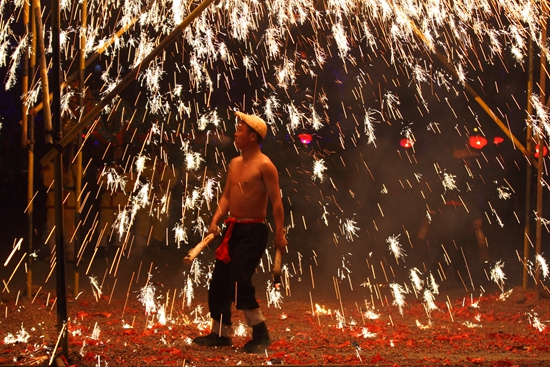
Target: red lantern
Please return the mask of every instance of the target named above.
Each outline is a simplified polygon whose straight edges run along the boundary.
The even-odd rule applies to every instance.
[[[534,157],[537,158],[539,157],[539,146],[538,143],[535,147],[535,150]],[[548,152],[548,151],[547,147],[543,145],[543,150],[542,152],[543,156],[546,156]]]
[[[298,135],[298,139],[299,138],[301,143],[307,145],[312,142],[312,135],[307,133],[302,133]]]
[[[486,144],[487,146],[487,139],[481,136],[473,135],[474,136],[470,136],[469,141],[470,146],[476,149],[482,149]]]
[[[410,148],[414,145],[414,141],[408,138],[404,138],[400,140],[400,146],[404,148]]]
[[[495,136],[493,142],[496,146],[497,145],[503,142],[504,140],[505,139],[499,136]]]

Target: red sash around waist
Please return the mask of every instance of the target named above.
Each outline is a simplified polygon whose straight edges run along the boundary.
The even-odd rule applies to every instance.
[[[229,249],[229,242],[233,229],[235,223],[243,224],[258,223],[262,223],[266,220],[261,218],[251,219],[241,219],[232,217],[228,217],[224,222],[228,226],[221,244],[216,250],[215,254],[217,259],[222,261],[226,264],[230,262]]]

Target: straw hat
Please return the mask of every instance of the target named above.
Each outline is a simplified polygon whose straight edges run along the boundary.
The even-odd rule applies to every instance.
[[[250,115],[237,111],[236,110],[235,115],[250,127],[262,137],[263,140],[266,137],[267,133],[267,124],[260,118],[254,115]]]

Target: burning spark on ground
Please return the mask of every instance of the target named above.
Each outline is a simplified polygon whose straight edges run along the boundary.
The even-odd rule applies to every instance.
[[[240,321],[234,329],[233,334],[233,335],[237,337],[245,337],[247,334],[247,329],[246,325],[241,322]]]
[[[376,333],[372,333],[367,329],[369,328],[363,327],[362,330],[362,334],[363,338],[372,338],[376,337],[377,334]]]
[[[423,325],[419,320],[416,320],[416,325],[419,329],[424,330],[429,329],[432,325],[432,324],[431,320],[429,320],[427,325]]]
[[[94,296],[96,296],[96,298],[100,298],[102,296],[102,292],[100,287],[98,283],[96,277],[90,276],[89,278],[91,283],[93,292],[94,292]]]
[[[346,322],[345,318],[343,314],[341,314],[339,310],[335,310],[334,312],[334,316],[335,316],[337,322],[337,326],[335,326],[339,329],[343,329],[346,324]]]
[[[532,311],[531,313],[527,313],[529,321],[529,322],[531,325],[532,326],[540,332],[544,331],[546,327],[546,325],[541,322],[536,312]]]
[[[94,340],[99,340],[100,334],[101,331],[99,326],[96,321],[93,328],[92,335],[89,337]]]
[[[417,267],[410,269],[410,279],[415,289],[418,291],[422,290],[424,283],[420,278],[421,274],[420,270]]]
[[[439,294],[439,286],[436,282],[434,277],[432,273],[430,273],[428,280],[428,285],[432,292],[432,293],[437,294]]]
[[[166,315],[165,304],[161,305],[157,312],[157,319],[160,325],[166,325],[167,320]]]
[[[468,328],[481,328],[482,326],[483,325],[473,323],[469,321],[465,321],[464,323],[463,321],[463,325],[467,327]]]
[[[142,304],[145,308],[146,315],[149,315],[157,311],[157,305],[155,299],[155,293],[156,289],[154,285],[148,281],[146,285],[142,287],[139,294],[138,299]],[[151,277],[149,274],[149,278]]]
[[[407,293],[403,287],[399,284],[395,283],[392,283],[389,285],[393,296],[394,300],[392,304],[398,307],[399,311],[400,314],[403,315],[403,308],[405,305],[405,299],[404,295]]]
[[[4,339],[4,344],[5,344],[26,343],[30,337],[30,335],[24,328],[22,324],[21,326],[21,330],[17,331],[15,335],[8,333]]]
[[[315,304],[315,313],[318,315],[332,315],[332,311],[330,309],[326,309],[325,306],[320,306],[319,304]]]
[[[186,304],[189,308],[194,297],[194,292],[193,281],[190,276],[188,276],[183,291],[183,295],[185,296]],[[196,258],[193,263],[193,265],[196,261]]]
[[[267,284],[266,292],[267,302],[268,308],[272,305],[276,308],[281,308],[281,304],[283,299],[282,292],[278,291],[277,289],[271,281],[268,281]]]
[[[425,289],[423,293],[424,305],[424,306],[429,318],[431,316],[431,312],[438,309],[438,308],[435,302],[435,297],[433,293],[428,289]]]
[[[501,290],[502,291],[503,291],[504,285],[504,280],[506,279],[505,275],[503,271],[504,263],[500,260],[498,261],[497,261],[493,269],[491,269],[490,274],[491,280],[492,280],[498,285]]]
[[[211,324],[211,322],[210,315],[204,316],[202,313],[202,308],[199,304],[192,312],[194,316],[193,322],[196,326],[197,324],[197,329],[201,331],[209,328]]]
[[[364,317],[367,319],[371,320],[375,320],[380,318],[380,314],[376,313],[374,309],[373,308],[369,308],[368,310],[364,312]]]
[[[504,301],[513,293],[513,289],[509,289],[511,290],[504,292],[499,295],[499,299],[500,301]]]

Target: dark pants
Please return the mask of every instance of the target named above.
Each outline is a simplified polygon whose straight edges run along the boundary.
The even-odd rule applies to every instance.
[[[220,260],[216,260],[208,293],[208,302],[212,319],[227,325],[231,325],[231,306],[234,301],[237,309],[242,310],[248,310],[260,308],[255,296],[255,289],[252,283],[252,277],[266,248],[268,235],[267,225],[263,223],[252,223],[248,224],[236,223],[229,241],[229,253],[231,261],[227,264]]]

